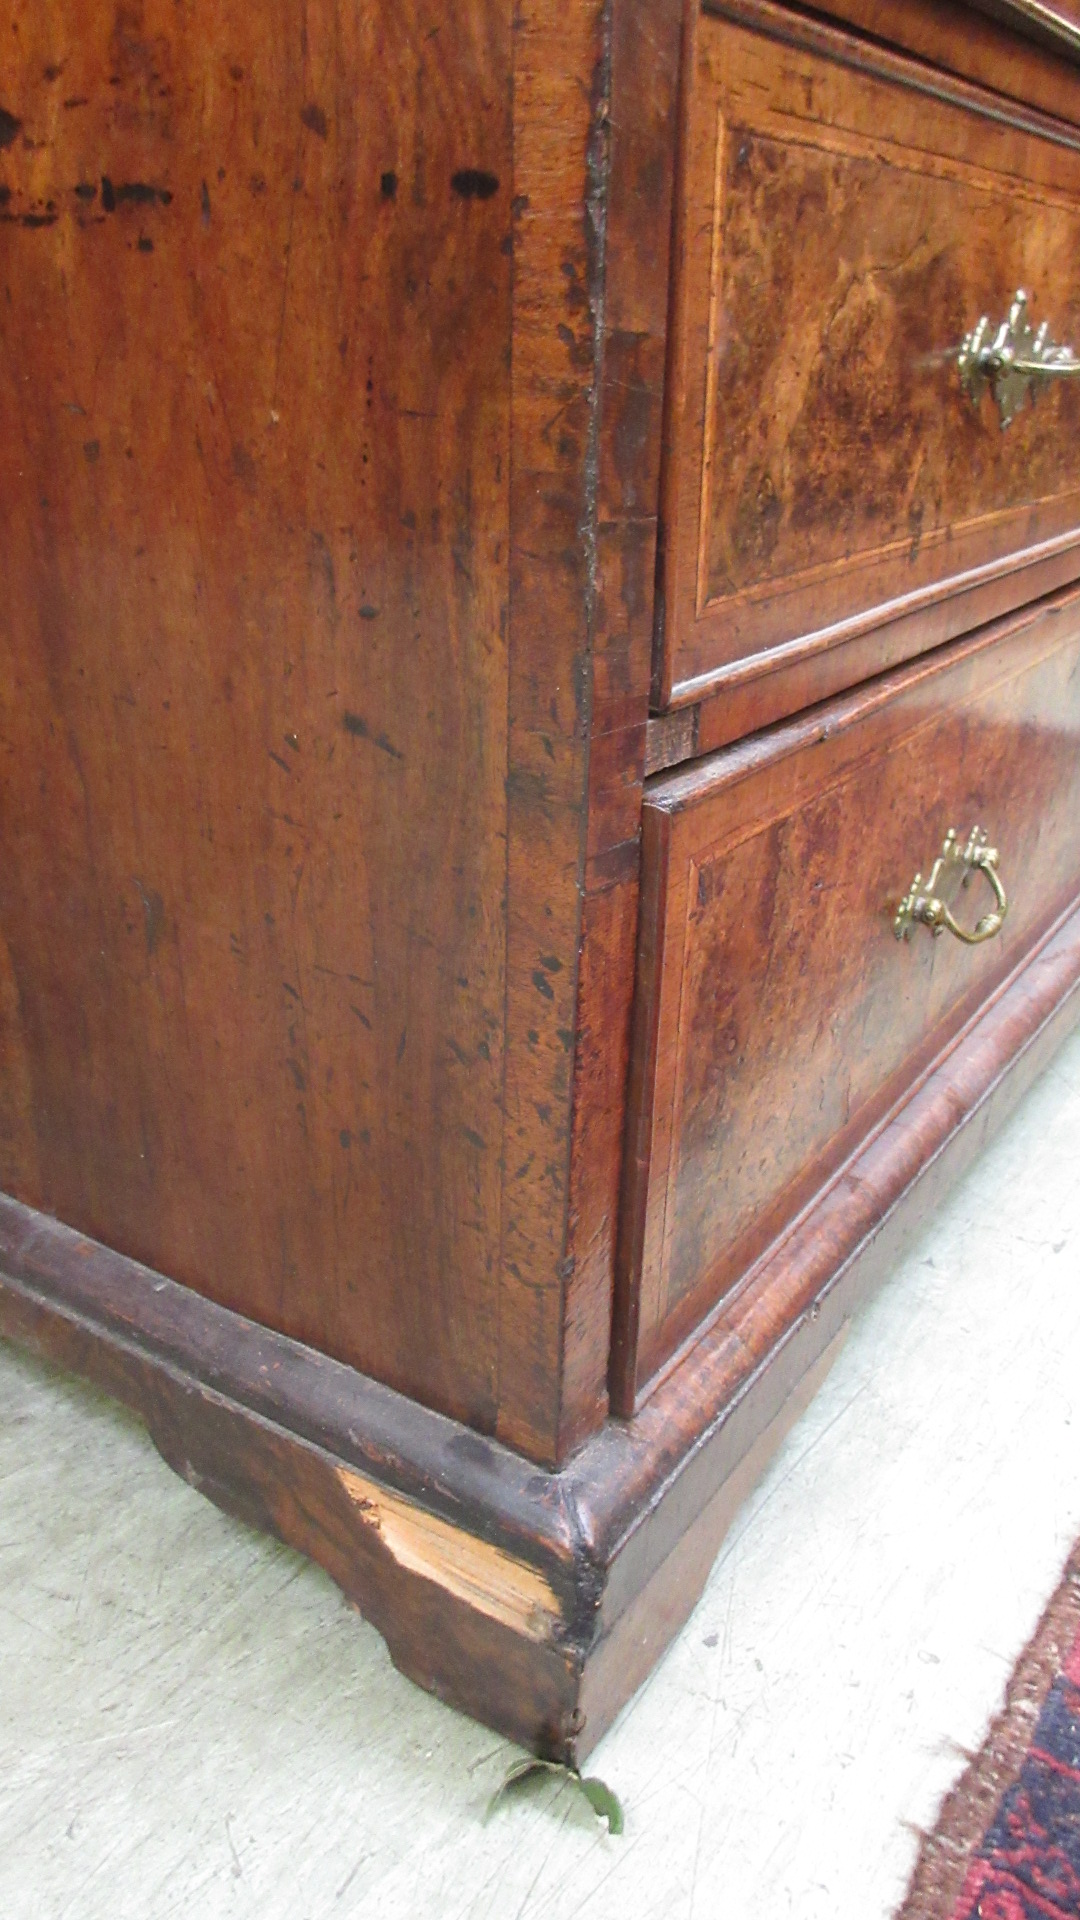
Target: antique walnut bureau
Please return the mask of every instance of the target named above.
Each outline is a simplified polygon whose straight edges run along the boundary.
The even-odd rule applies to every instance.
[[[406,1673],[536,1749],[574,1759],[596,1740],[692,1607],[733,1510],[825,1368],[854,1308],[1080,1013],[1080,298],[1080,4],[843,0],[822,9],[733,0],[5,0],[0,41],[0,1330],[126,1400],[190,1483],[319,1560],[381,1630]]]

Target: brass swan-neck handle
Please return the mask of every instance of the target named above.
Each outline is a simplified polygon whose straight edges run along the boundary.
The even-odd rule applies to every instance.
[[[998,407],[1003,431],[1028,400],[1033,403],[1042,385],[1050,381],[1080,375],[1080,361],[1069,346],[1057,346],[1050,341],[1047,321],[1035,332],[1028,317],[1028,296],[1023,290],[1017,290],[1007,319],[995,327],[985,315],[965,338],[956,355],[962,388],[977,408],[988,387]]]
[[[897,939],[907,939],[916,923],[926,925],[936,938],[946,931],[966,945],[981,944],[999,934],[1009,909],[1005,890],[997,871],[998,851],[987,844],[987,835],[974,826],[966,843],[962,845],[955,829],[949,830],[942,849],[925,882],[918,872],[895,915],[894,929]],[[957,867],[963,867],[963,886],[967,885],[973,873],[982,873],[992,891],[996,905],[981,917],[971,931],[960,925],[937,890],[943,874]]]

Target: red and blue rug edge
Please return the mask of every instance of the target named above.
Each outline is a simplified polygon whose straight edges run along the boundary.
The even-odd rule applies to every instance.
[[[1080,1542],[1066,1565],[1061,1581],[1010,1679],[1004,1704],[980,1749],[942,1803],[933,1831],[923,1836],[909,1888],[894,1920],[1042,1920],[1080,1920]]]

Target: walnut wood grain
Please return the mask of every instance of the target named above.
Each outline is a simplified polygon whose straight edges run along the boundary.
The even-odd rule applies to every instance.
[[[982,313],[1005,316],[1013,288],[1024,285],[1057,339],[1067,342],[1080,330],[1080,284],[1073,269],[1080,237],[1080,156],[1072,130],[875,46],[765,5],[736,4],[697,26],[682,195],[682,259],[666,469],[663,627],[656,702],[689,701],[747,675],[807,662],[884,622],[913,649],[919,642],[918,615],[948,595],[1003,579],[1025,560],[1067,550],[1080,570],[1080,497],[1073,458],[1080,394],[1055,389],[1002,434],[990,400],[976,413],[962,391],[951,352]]]
[[[184,1282],[549,1462],[603,1417],[635,921],[681,9],[636,10],[485,0],[452,21],[428,0],[343,16],[328,0],[271,0],[271,5],[14,1],[0,56],[0,486],[5,528],[5,592],[0,610],[0,1179],[14,1194]]]
[[[648,7],[647,31],[641,8],[620,5],[611,14],[610,107],[595,160],[605,191],[602,234],[604,300],[596,429],[595,575],[585,709],[588,727],[588,825],[581,878],[583,906],[575,1031],[574,1092],[562,1358],[561,1458],[607,1411],[606,1389],[625,1118],[625,1096],[636,956],[641,801],[651,669],[659,481],[683,0],[664,0]]]
[[[883,1117],[903,1102],[919,1075],[1080,889],[1080,593],[1073,589],[830,705],[649,785],[645,801],[644,874],[625,1239],[617,1343],[628,1371],[615,1405],[625,1411],[708,1311],[737,1285]],[[975,951],[917,929],[911,942],[898,946],[891,921],[918,868],[926,875],[950,826],[966,836],[976,823],[999,845],[1011,905],[1000,937]],[[973,886],[960,912],[972,922],[993,903]]]
[[[16,0],[0,52],[0,102],[20,127],[0,157],[5,196],[0,241],[0,484],[5,526],[5,590],[0,610],[3,856],[0,867],[3,998],[0,1179],[29,1202],[235,1307],[489,1428],[495,1423],[503,1023],[510,385],[502,349],[510,322],[510,25],[505,7],[474,6],[441,50],[442,10],[421,0],[387,14],[276,0],[267,8],[148,0],[136,10],[70,0],[45,9]]]
[[[835,1351],[852,1312],[889,1269],[914,1222],[932,1209],[1080,1016],[1080,914],[1044,942],[921,1086],[908,1106],[869,1142],[746,1292],[715,1319],[631,1421],[610,1420],[559,1473],[541,1471],[506,1448],[9,1200],[0,1200],[0,1332],[96,1382],[139,1414],[171,1466],[221,1507],[297,1546],[324,1566],[384,1635],[396,1664],[420,1684],[539,1752],[580,1763],[690,1611],[730,1517]]]

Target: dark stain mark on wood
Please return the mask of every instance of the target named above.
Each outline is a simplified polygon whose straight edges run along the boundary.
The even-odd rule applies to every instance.
[[[201,184],[200,204],[202,224],[207,229],[211,223],[211,204],[208,186],[205,180]]]
[[[143,254],[151,254],[154,250],[154,243],[148,236],[140,236],[137,245],[138,251]]]
[[[62,104],[64,110],[69,111],[89,105],[88,97],[84,96],[74,96],[64,100]]]
[[[291,775],[292,770],[287,761],[273,750],[269,750],[269,756],[285,773]]]
[[[379,609],[367,604],[363,604],[358,610],[359,618],[365,621],[372,621],[378,618],[379,613]]]
[[[380,181],[380,190],[383,198],[392,201],[396,196],[398,184],[398,177],[395,171],[387,170],[382,173]]]
[[[90,183],[79,183],[74,190],[76,198],[87,203],[93,202],[97,195],[97,187]]]
[[[497,176],[489,172],[473,168],[458,170],[451,178],[451,189],[462,198],[473,199],[487,200],[494,196],[498,189],[499,181]]]
[[[539,993],[547,1000],[554,1001],[554,992],[546,974],[539,969],[535,969],[532,976],[533,983]]]
[[[6,185],[0,185],[0,206],[7,205],[11,199],[11,188]]]
[[[161,894],[153,890],[145,888],[140,880],[136,879],[135,884],[143,908],[145,927],[146,948],[148,957],[152,957],[159,943],[165,926],[164,904]]]
[[[63,70],[63,65],[50,64],[44,68],[44,78],[48,83],[52,83],[61,77]]]
[[[403,1029],[398,1044],[396,1051],[396,1060],[399,1065],[405,1053],[407,1037],[407,1029]]]
[[[6,110],[0,107],[0,148],[8,148],[13,144],[22,127],[22,122]]]
[[[89,464],[95,464],[98,460],[100,456],[100,442],[95,439],[84,443],[83,448],[84,456]]]
[[[315,103],[311,103],[303,108],[300,116],[303,124],[320,139],[326,140],[328,136],[329,125],[327,117],[323,110]]]
[[[21,216],[19,223],[25,228],[33,230],[50,227],[57,222],[58,215],[54,212],[47,212],[43,213],[27,213]]]
[[[109,213],[115,212],[121,205],[129,204],[147,207],[156,205],[167,206],[171,204],[173,196],[171,191],[141,182],[128,182],[117,185],[107,176],[101,176],[101,197],[104,210]]]
[[[249,493],[255,493],[257,485],[257,476],[255,463],[248,449],[239,443],[234,443],[231,452],[231,462],[234,473]]]
[[[355,737],[364,739],[397,761],[403,761],[404,755],[396,748],[383,733],[373,734],[362,716],[347,710],[342,714],[342,723],[346,731]]]

